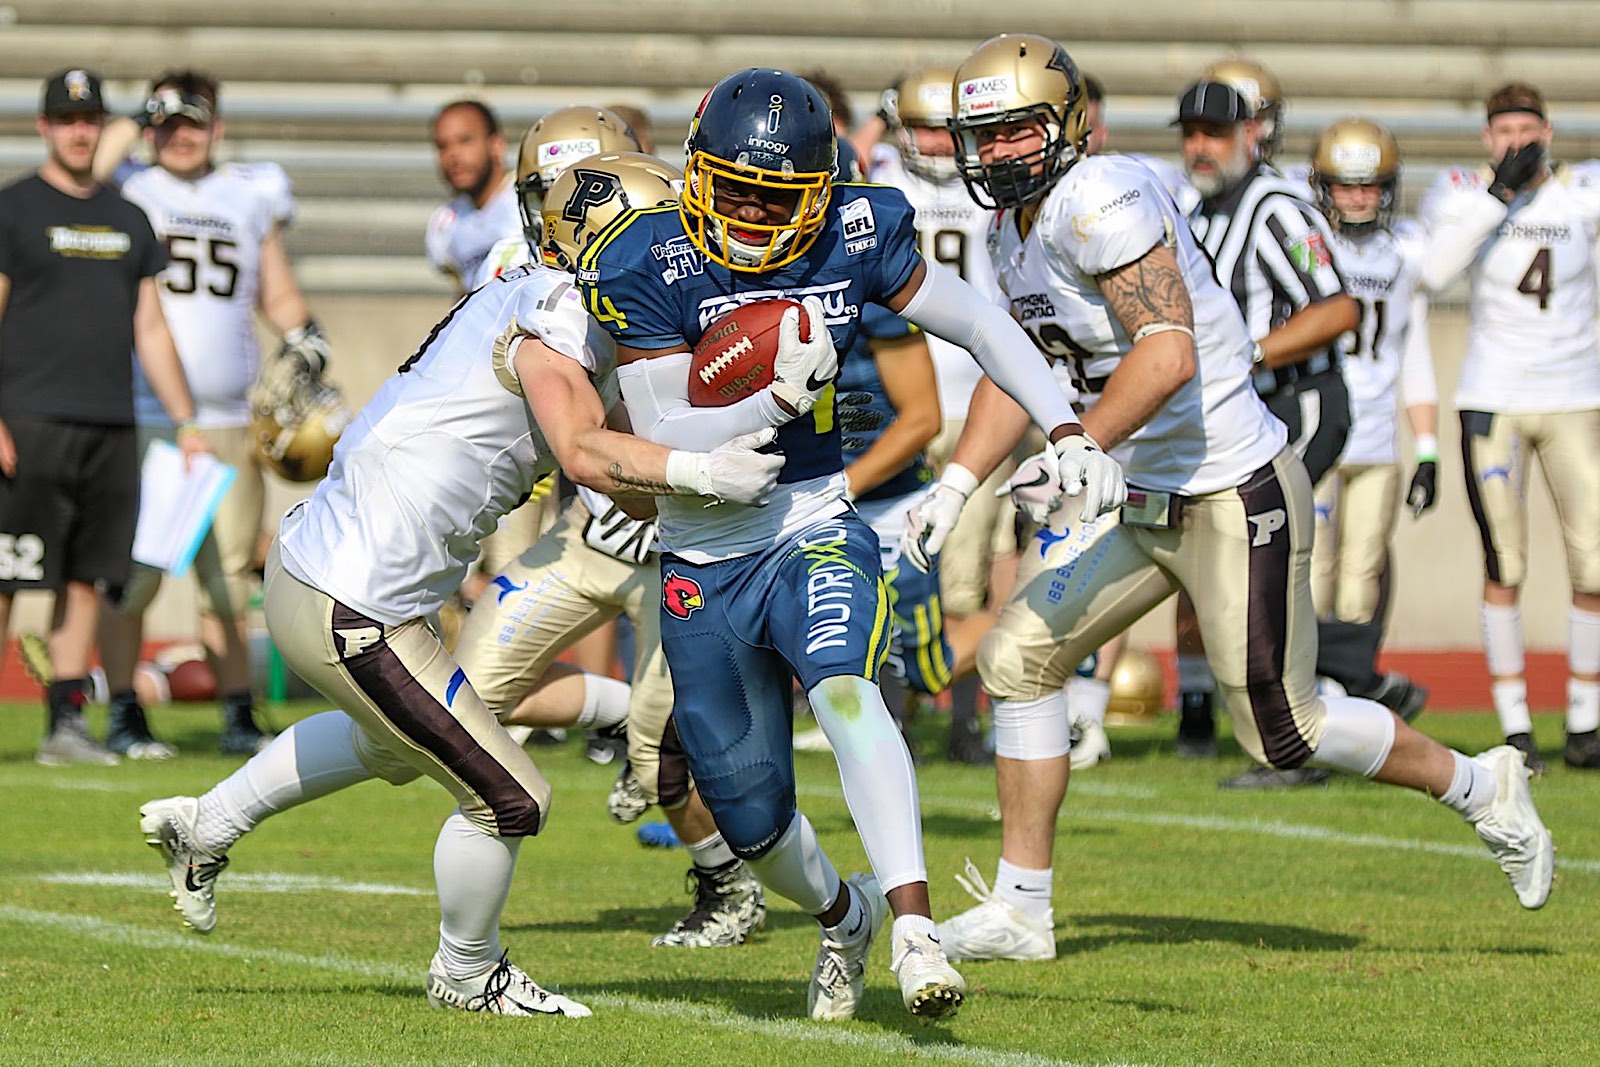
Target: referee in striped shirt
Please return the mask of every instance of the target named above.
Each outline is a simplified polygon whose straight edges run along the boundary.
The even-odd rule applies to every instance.
[[[1291,442],[1315,484],[1335,465],[1345,445],[1350,423],[1348,395],[1341,369],[1346,333],[1359,325],[1359,304],[1346,293],[1334,260],[1327,222],[1307,199],[1308,193],[1261,160],[1258,124],[1242,96],[1225,82],[1201,81],[1183,91],[1174,125],[1181,127],[1184,168],[1202,201],[1191,223],[1213,261],[1218,280],[1234,294],[1256,343],[1254,385],[1274,414],[1287,425]],[[1200,648],[1192,608],[1180,601],[1179,636],[1181,705],[1180,748],[1215,751],[1209,675]],[[1239,787],[1297,785],[1315,779],[1315,769],[1284,772],[1259,767],[1223,784]]]

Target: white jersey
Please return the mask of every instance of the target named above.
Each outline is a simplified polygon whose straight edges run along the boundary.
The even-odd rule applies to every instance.
[[[167,245],[170,261],[160,277],[161,305],[194,397],[197,423],[204,428],[237,428],[248,424],[250,411],[245,397],[260,368],[253,314],[259,301],[261,246],[277,227],[292,219],[295,208],[287,175],[277,164],[224,163],[196,181],[182,180],[161,167],[144,167],[125,179],[122,194],[145,211],[156,233]]]
[[[1398,462],[1396,388],[1399,384],[1403,405],[1436,403],[1437,398],[1428,333],[1427,302],[1419,277],[1427,242],[1426,233],[1414,223],[1402,222],[1392,230],[1378,229],[1354,240],[1335,230],[1333,243],[1347,293],[1359,301],[1361,318],[1342,370],[1348,387],[1352,423],[1341,462],[1345,464],[1390,464]]]
[[[494,243],[485,256],[479,270],[473,278],[464,279],[467,288],[476,288],[513,269],[533,263],[533,258],[525,236],[520,229],[514,236],[504,237]]]
[[[1509,207],[1488,192],[1489,176],[1479,170],[1452,168],[1440,173],[1422,202],[1422,218],[1434,238],[1423,270],[1429,288],[1441,288],[1466,269],[1470,284],[1470,321],[1467,349],[1455,401],[1458,409],[1497,412],[1553,412],[1600,408],[1600,351],[1596,331],[1596,263],[1594,245],[1600,226],[1600,160],[1559,169],[1530,195],[1519,196]]]
[[[1048,194],[1026,239],[1018,235],[1014,210],[1001,214],[991,234],[991,253],[1012,314],[1048,356],[1069,366],[1072,380],[1086,401],[1097,396],[1132,344],[1098,288],[1097,277],[1139,259],[1162,242],[1174,248],[1193,307],[1198,371],[1151,419],[1114,452],[1131,485],[1194,496],[1236,486],[1273,459],[1287,441],[1284,425],[1270,414],[1250,384],[1252,345],[1237,305],[1213,277],[1210,264],[1174,201],[1151,170],[1128,158],[1102,154],[1077,162]]]
[[[1152,172],[1171,196],[1184,216],[1192,218],[1200,208],[1202,200],[1200,193],[1194,186],[1182,166],[1157,156],[1141,153],[1127,153],[1123,157],[1139,162]]]
[[[498,519],[527,498],[536,482],[556,469],[556,462],[530,411],[511,363],[519,339],[530,335],[588,369],[608,408],[616,399],[614,345],[602,328],[587,314],[568,274],[544,268],[514,271],[459,301],[397,374],[388,379],[339,439],[328,474],[308,500],[285,515],[279,536],[283,561],[289,573],[366,615],[392,625],[435,612],[453,594],[478,556],[480,539],[495,529]]]
[[[959,273],[962,278],[990,300],[998,299],[999,289],[986,249],[986,236],[994,213],[975,205],[960,178],[942,184],[906,171],[897,152],[891,150],[874,154],[871,182],[890,185],[902,191],[914,209],[919,248],[925,256]],[[935,371],[943,417],[947,420],[965,420],[972,394],[984,373],[967,351],[931,334],[925,334]]]
[[[508,176],[502,186],[482,208],[477,207],[468,195],[459,195],[433,212],[426,231],[425,242],[429,261],[440,271],[454,275],[463,288],[469,288],[480,273],[485,259],[493,245],[504,237],[521,234],[521,222],[512,177]]]

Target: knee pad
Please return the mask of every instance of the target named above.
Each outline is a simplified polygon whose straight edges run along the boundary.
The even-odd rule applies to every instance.
[[[1331,697],[1325,699],[1326,716],[1321,740],[1310,758],[1314,763],[1372,778],[1386,762],[1393,746],[1396,728],[1394,715],[1386,708],[1370,700],[1348,697]]]
[[[1015,637],[1004,630],[1004,616],[1002,622],[989,630],[980,641],[977,656],[977,671],[985,690],[998,700],[1026,702],[1040,699],[1061,688],[1067,681],[1068,669],[1055,669],[1052,665],[1060,658],[1046,653],[1048,659],[1046,663],[1030,662],[1029,652]]]
[[[792,778],[787,778],[775,763],[762,762],[736,770],[709,782],[703,779],[698,781],[699,792],[729,848],[741,859],[758,859],[771,850],[796,816],[797,810]]]
[[[999,700],[994,703],[993,712],[996,755],[1011,759],[1035,761],[1056,758],[1067,754],[1071,749],[1070,723],[1065,693],[1058,689],[1050,695],[1030,701]]]
[[[399,757],[384,743],[352,720],[351,724],[353,748],[360,764],[377,777],[393,785],[404,785],[421,777],[421,772]]]

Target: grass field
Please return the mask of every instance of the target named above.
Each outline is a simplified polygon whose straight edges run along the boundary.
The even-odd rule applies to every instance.
[[[276,818],[237,846],[218,888],[220,926],[207,938],[183,929],[165,896],[162,869],[137,832],[137,806],[148,797],[203,790],[238,764],[215,756],[216,713],[197,707],[153,712],[155,731],[186,749],[175,764],[48,770],[30,762],[43,713],[33,704],[0,710],[0,790],[8,815],[0,839],[0,1063],[9,1064],[714,1064],[1156,1064],[1597,1063],[1594,992],[1600,985],[1600,781],[1555,764],[1534,790],[1560,851],[1556,889],[1544,911],[1525,913],[1479,840],[1451,813],[1419,797],[1359,782],[1266,797],[1218,793],[1213,783],[1238,757],[1197,765],[1170,754],[1171,726],[1111,732],[1117,758],[1075,779],[1058,845],[1055,904],[1060,958],[1051,964],[965,964],[970,1000],[951,1025],[923,1027],[901,1008],[883,944],[874,949],[865,1008],[857,1022],[822,1026],[802,1018],[816,927],[786,903],[772,900],[766,931],[738,950],[691,952],[649,948],[649,938],[685,911],[684,853],[644,850],[603,811],[613,771],[588,764],[578,746],[534,750],[558,797],[547,832],[524,847],[503,933],[515,961],[596,1009],[592,1020],[519,1020],[430,1011],[422,989],[438,921],[430,884],[432,839],[450,804],[438,786],[367,784]],[[969,854],[990,878],[999,846],[989,771],[932,763],[921,776],[935,911],[945,915],[970,903],[951,876]],[[802,802],[843,872],[864,865],[828,756],[800,756]],[[1496,739],[1491,716],[1451,716],[1420,720],[1439,739],[1473,752]],[[1559,720],[1540,718],[1540,735],[1559,738]],[[279,727],[310,706],[274,710]]]

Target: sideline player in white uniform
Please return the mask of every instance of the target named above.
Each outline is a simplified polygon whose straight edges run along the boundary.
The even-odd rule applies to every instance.
[[[952,68],[930,67],[910,72],[882,95],[887,141],[874,150],[870,180],[899,188],[916,211],[915,222],[921,254],[955,272],[986,297],[997,298],[998,288],[985,246],[992,213],[977,206],[967,194],[954,165],[954,145],[948,129]],[[940,597],[955,657],[948,756],[959,762],[989,763],[992,759],[977,723],[978,681],[972,672],[977,643],[993,623],[995,614],[987,610],[997,562],[1007,571],[1016,552],[1015,513],[1008,498],[995,494],[1015,467],[1007,459],[970,496],[940,558]],[[936,474],[944,468],[965,423],[972,395],[983,374],[969,352],[936,336],[925,335],[935,372],[943,425],[925,453]]]
[[[216,79],[194,71],[169,71],[154,79],[143,116],[155,166],[126,165],[121,169],[121,193],[144,210],[171,259],[160,280],[162,306],[196,400],[196,419],[221,459],[236,475],[194,560],[200,595],[200,635],[215,666],[224,721],[222,753],[251,755],[271,741],[254,720],[246,616],[265,504],[264,463],[251,433],[248,392],[261,370],[254,320],[257,310],[284,339],[284,350],[273,358],[301,360],[312,375],[322,374],[328,348],[296,281],[281,236],[296,211],[288,178],[275,163],[215,163],[214,152],[224,133]],[[111,699],[109,747],[134,759],[168,759],[176,750],[151,735],[132,683],[143,635],[143,616],[160,588],[162,572],[136,563],[128,586],[101,616],[100,648]],[[139,376],[135,382],[142,451],[155,439],[171,440],[175,432]]]
[[[1347,291],[1361,304],[1356,340],[1343,367],[1350,399],[1351,427],[1342,457],[1316,489],[1317,528],[1313,558],[1313,588],[1325,637],[1329,626],[1347,628],[1360,637],[1352,642],[1322,642],[1322,655],[1351,646],[1354,654],[1347,668],[1372,676],[1369,684],[1348,690],[1367,695],[1398,684],[1396,675],[1377,676],[1372,666],[1385,628],[1389,550],[1402,496],[1396,420],[1398,384],[1415,444],[1417,466],[1405,495],[1416,517],[1435,505],[1438,407],[1427,321],[1428,303],[1418,278],[1428,238],[1415,222],[1392,224],[1401,167],[1399,147],[1389,130],[1370,120],[1349,117],[1329,125],[1319,136],[1311,154],[1310,184],[1333,232],[1333,245]]]
[[[399,784],[427,774],[449,790],[459,804],[441,830],[434,858],[442,915],[439,949],[429,968],[428,997],[435,1006],[520,1015],[589,1015],[581,1003],[543,990],[500,951],[498,927],[521,839],[539,832],[549,813],[550,789],[525,752],[498,723],[468,680],[473,648],[452,659],[427,621],[457,589],[486,532],[558,464],[578,483],[609,492],[667,494],[754,503],[770,494],[783,459],[752,452],[774,433],[745,435],[710,453],[675,451],[605,427],[615,397],[614,346],[584,309],[569,274],[533,266],[513,272],[460,300],[368,404],[339,442],[330,472],[312,496],[288,512],[267,565],[265,610],[270,632],[292,668],[342,708],[303,719],[204,796],[154,800],[141,807],[141,831],[164,858],[184,922],[203,933],[216,925],[214,886],[234,842],[274,813],[375,776]]]
[[[469,98],[446,103],[435,115],[429,127],[440,174],[455,196],[431,214],[424,240],[428,257],[436,269],[455,278],[459,291],[470,291],[492,246],[505,235],[517,233],[518,216],[512,178],[505,165],[506,142],[496,113],[485,103]]]
[[[1484,548],[1483,632],[1495,707],[1508,742],[1525,752],[1530,766],[1541,770],[1527,704],[1520,594],[1527,568],[1526,491],[1529,460],[1536,455],[1561,520],[1571,587],[1566,762],[1575,767],[1600,768],[1600,463],[1600,347],[1596,333],[1596,237],[1600,230],[1600,160],[1552,169],[1547,158],[1553,132],[1538,88],[1513,82],[1488,95],[1484,142],[1494,168],[1453,168],[1439,174],[1420,210],[1432,237],[1422,279],[1431,288],[1441,288],[1465,270],[1470,281],[1470,320],[1467,351],[1455,399],[1461,421],[1466,487]]]
[[[1016,589],[979,653],[984,686],[995,698],[996,761],[1003,847],[994,892],[968,867],[978,906],[940,925],[941,943],[956,958],[1054,958],[1051,863],[1056,819],[1068,782],[1069,727],[1062,683],[1084,656],[1180,588],[1191,589],[1211,664],[1241,744],[1257,761],[1291,767],[1310,761],[1430,793],[1464,816],[1497,857],[1526,908],[1543,906],[1553,875],[1553,845],[1532,804],[1520,755],[1507,745],[1473,759],[1445,748],[1370,700],[1316,696],[1316,623],[1309,582],[1313,511],[1310,479],[1250,381],[1253,344],[1238,306],[1212,275],[1210,262],[1151,171],[1113,155],[1084,157],[1083,93],[1072,61],[1056,42],[1034,35],[1003,35],[981,44],[959,69],[954,84],[962,169],[976,197],[1002,208],[990,247],[1012,311],[1047,353],[1068,356],[1081,392],[1099,398],[1083,415],[1085,429],[1123,460],[1131,488],[1118,522],[1037,501],[1033,494],[1049,489],[1049,467],[1029,459],[1011,480],[1021,509],[1048,515],[1048,525],[1021,561]],[[985,382],[953,461],[971,485],[1015,445],[1026,422],[1020,410]],[[935,550],[954,520],[963,489],[942,479],[906,528],[906,552],[913,558]]]

